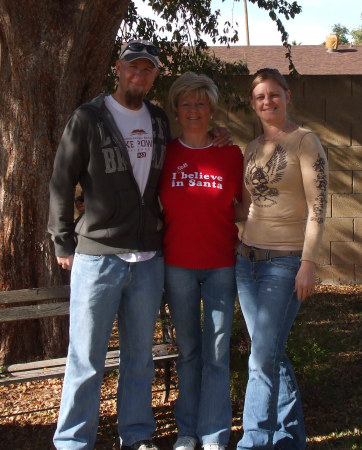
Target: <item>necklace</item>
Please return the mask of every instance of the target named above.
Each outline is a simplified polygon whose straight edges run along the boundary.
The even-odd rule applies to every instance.
[[[277,133],[271,137],[267,138],[263,133],[262,137],[262,140],[265,141],[269,141],[273,140],[283,133],[284,131],[283,129],[281,130]]]
[[[264,134],[261,137],[262,140],[265,141],[271,141],[275,139],[279,136],[284,132],[287,132],[289,128],[290,124],[289,121],[286,126],[274,135],[271,137],[266,138]]]

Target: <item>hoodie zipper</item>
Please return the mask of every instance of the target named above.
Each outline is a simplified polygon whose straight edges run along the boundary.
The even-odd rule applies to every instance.
[[[112,114],[108,110],[103,103],[103,108],[106,110],[104,114],[102,114],[103,119],[109,126],[116,144],[120,150],[126,158],[128,166],[130,172],[138,193],[139,202],[140,206],[140,215],[138,233],[139,240],[142,248],[144,246],[144,242],[143,235],[144,237],[145,219],[145,203],[144,198],[140,191],[139,186],[133,172],[133,169],[131,165],[126,145],[123,137],[114,121]],[[153,156],[154,149],[152,149],[152,157],[151,162],[150,169],[144,192],[145,192],[148,187],[150,179],[150,175],[152,167]],[[152,115],[151,117],[151,126],[152,124]],[[152,127],[152,134],[153,132],[153,125]]]

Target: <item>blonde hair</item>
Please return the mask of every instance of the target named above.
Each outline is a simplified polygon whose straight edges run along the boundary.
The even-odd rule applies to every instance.
[[[218,102],[218,89],[212,79],[203,74],[199,75],[193,72],[188,71],[181,75],[172,85],[169,91],[169,101],[172,112],[177,112],[177,104],[180,96],[189,93],[195,93],[202,97],[207,97],[209,101],[212,112],[216,110]]]

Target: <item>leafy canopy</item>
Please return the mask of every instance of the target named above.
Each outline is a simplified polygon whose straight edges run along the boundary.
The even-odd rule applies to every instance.
[[[348,35],[352,36],[352,43],[355,45],[361,45],[362,43],[362,26],[361,24],[358,28],[350,30],[342,24],[338,23],[333,25],[332,32],[337,35],[339,44],[344,45],[350,44],[350,42],[347,36]],[[361,21],[362,19],[362,13],[361,15]]]
[[[351,37],[352,36],[354,46],[355,45],[362,45],[362,26],[361,24],[358,28],[354,29],[350,32]],[[362,13],[361,15],[361,21],[362,19]]]
[[[219,9],[213,10],[211,6],[211,0],[147,0],[149,5],[159,20],[155,20],[142,16],[142,3],[139,7],[131,0],[124,22],[116,41],[111,63],[111,69],[106,80],[106,90],[110,91],[114,89],[116,78],[114,65],[122,44],[128,40],[141,37],[154,42],[161,50],[160,59],[161,63],[160,74],[150,95],[164,102],[170,85],[179,74],[189,70],[199,73],[203,73],[213,78],[220,90],[220,95],[231,109],[237,109],[243,105],[244,101],[239,92],[234,80],[236,75],[249,73],[246,65],[242,60],[232,63],[225,62],[216,57],[206,43],[205,39],[209,39],[214,45],[227,45],[237,43],[239,39],[238,24],[226,21],[221,25],[221,13]],[[283,0],[248,0],[268,12],[269,16],[275,23],[281,35],[281,41],[286,50],[285,56],[289,59],[289,69],[291,73],[296,73],[291,54],[291,46],[288,42],[288,35],[280,18],[281,15],[287,20],[292,19],[301,12],[301,7],[295,2],[290,2]],[[223,3],[239,4],[240,0],[222,0]]]
[[[338,43],[341,45],[345,45],[350,43],[349,42],[347,35],[350,34],[349,29],[346,27],[338,23],[336,25],[335,23],[332,29],[332,32],[337,35],[338,39]]]

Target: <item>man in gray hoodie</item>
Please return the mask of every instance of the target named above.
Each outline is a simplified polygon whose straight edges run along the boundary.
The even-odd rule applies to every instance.
[[[57,150],[50,186],[50,207],[49,230],[53,238],[58,263],[65,269],[71,270],[70,339],[61,405],[54,442],[57,449],[93,449],[95,442],[99,418],[100,392],[108,343],[114,320],[118,314],[120,350],[120,364],[117,401],[118,407],[118,427],[123,449],[158,449],[150,440],[155,427],[151,404],[151,386],[154,373],[152,354],[153,333],[163,292],[162,221],[157,194],[158,182],[170,133],[168,120],[163,110],[144,99],[158,74],[158,48],[149,42],[140,40],[128,43],[121,53],[116,65],[119,82],[116,92],[109,96],[103,94],[78,108],[69,119]],[[74,229],[73,211],[74,189],[79,182],[84,194],[85,211]]]

